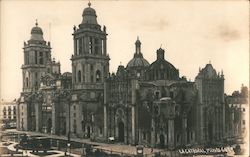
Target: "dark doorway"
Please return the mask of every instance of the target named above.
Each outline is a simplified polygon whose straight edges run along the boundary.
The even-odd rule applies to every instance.
[[[165,140],[164,135],[161,134],[160,137],[160,148],[164,148],[165,146]]]
[[[124,123],[123,122],[119,122],[118,127],[118,141],[120,142],[124,142]]]
[[[36,131],[36,117],[34,115],[31,119],[32,124],[31,128],[32,126],[31,131]]]
[[[47,121],[47,133],[51,133],[52,123],[52,121],[50,117]]]
[[[90,126],[87,126],[87,138],[90,138]]]
[[[63,125],[62,129],[63,127],[62,131],[62,134],[65,135],[66,135],[66,122],[64,120]]]
[[[210,139],[208,139],[210,143],[212,142],[213,138],[213,126],[212,122],[209,122],[208,127],[208,138]]]

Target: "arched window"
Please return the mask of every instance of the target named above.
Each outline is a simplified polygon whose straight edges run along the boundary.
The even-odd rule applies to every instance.
[[[83,63],[82,68],[82,82],[85,82],[85,67]]]
[[[93,46],[92,37],[89,37],[89,54],[92,54],[93,52]]]
[[[37,51],[35,51],[35,64],[39,63],[38,62],[37,57],[38,59],[37,55]]]
[[[106,67],[107,66],[103,65],[103,74],[105,78],[107,71],[106,72]]]
[[[3,113],[5,119],[6,117],[7,114],[6,113],[6,108],[4,106]]]
[[[91,82],[93,83],[94,82],[94,78],[92,74],[91,76]]]
[[[78,74],[78,82],[81,82],[81,71],[79,69]]]
[[[82,38],[80,38],[79,41],[79,54],[82,54],[83,48],[82,42]]]
[[[26,78],[26,81],[25,82],[27,88],[29,85],[29,80],[27,76]]]
[[[98,54],[99,54],[99,41],[96,37],[94,40],[95,42],[95,46],[96,44],[95,48],[95,52],[93,53]]]
[[[43,52],[39,52],[39,64],[44,64],[43,56]]]
[[[100,70],[97,70],[96,73],[96,82],[100,82],[101,80],[101,74]]]

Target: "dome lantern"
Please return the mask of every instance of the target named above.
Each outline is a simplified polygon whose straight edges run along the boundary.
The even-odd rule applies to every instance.
[[[36,19],[35,28],[34,26],[31,30],[31,36],[30,40],[44,41],[43,36],[43,32],[41,28],[39,26],[38,28],[38,23]]]
[[[162,59],[164,60],[165,59],[164,56],[165,52],[164,49],[160,48],[157,50],[157,60]]]
[[[148,61],[145,59],[144,58],[141,52],[141,43],[139,39],[139,37],[137,37],[137,39],[135,43],[135,46],[136,52],[134,53],[134,57],[128,62],[127,66],[128,68],[133,67],[145,67],[150,65]]]
[[[141,43],[138,36],[137,39],[135,43],[136,53],[137,54],[141,53]]]
[[[80,24],[94,24],[98,25],[97,21],[97,17],[95,9],[91,8],[91,4],[89,1],[88,6],[88,7],[83,10],[82,16],[83,20],[82,18],[82,23]]]

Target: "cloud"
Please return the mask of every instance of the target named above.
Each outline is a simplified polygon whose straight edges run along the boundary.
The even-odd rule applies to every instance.
[[[215,34],[217,38],[218,38],[226,42],[228,42],[240,39],[241,37],[240,31],[236,29],[231,27],[228,25],[221,25],[217,27],[216,30]]]
[[[169,26],[169,21],[168,23],[167,19],[163,18],[157,18],[151,19],[147,18],[139,21],[135,21],[131,22],[130,27],[131,25],[132,29],[142,29],[141,27],[143,26],[143,30],[144,29],[148,31],[162,31],[166,30]]]
[[[156,18],[153,20],[144,20],[142,23],[143,27],[144,25],[146,29],[153,30],[157,30],[162,31],[166,29],[169,25],[169,23],[166,19],[162,18]]]

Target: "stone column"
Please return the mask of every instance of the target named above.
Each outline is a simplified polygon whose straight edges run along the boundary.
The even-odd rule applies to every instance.
[[[84,50],[84,37],[81,37],[82,41],[81,39],[81,54],[83,55],[85,53]]]
[[[27,111],[27,112],[25,116],[25,121],[26,125],[23,125],[27,127],[27,131],[31,131],[32,127],[32,123],[34,120],[35,122],[35,119],[32,121],[31,117],[32,113],[32,110],[30,106],[31,106],[30,102],[28,102],[26,103]]]
[[[186,145],[187,143],[187,117],[185,114],[182,120],[183,122],[182,130],[183,128],[182,133],[182,144]]]
[[[41,127],[41,114],[42,112],[41,107],[42,103],[35,103],[35,107],[36,121],[36,132],[39,132]]]
[[[21,115],[20,108],[20,103],[21,102],[17,101],[16,108],[16,118],[17,130],[20,130],[20,113]]]
[[[104,42],[103,41],[105,40],[101,39],[100,42],[100,51],[102,56],[104,53],[104,49],[103,48]]]
[[[76,132],[77,136],[82,136],[82,110],[83,102],[79,101],[77,102],[73,105],[77,108],[74,110],[73,106],[71,111],[73,118],[73,127],[75,127],[74,124],[74,120],[76,120]],[[76,115],[76,117],[74,117],[74,112]]]
[[[136,130],[135,125],[135,107],[133,104],[132,109],[132,113],[131,111],[132,115],[132,118],[131,116],[132,120],[132,143],[135,144],[135,135],[136,137],[135,132],[135,128]]]
[[[155,124],[154,117],[152,117],[151,122],[152,126],[151,124],[151,147],[155,147]]]
[[[25,131],[29,131],[30,129],[29,124],[30,126],[30,122],[28,121],[29,119],[28,120],[28,115],[30,115],[30,111],[31,112],[29,108],[29,102],[24,102],[23,105],[23,109],[24,107],[23,112],[23,117],[22,115],[23,119],[23,122],[22,120],[21,124],[23,127],[24,132]]]
[[[69,111],[69,106],[68,102],[63,102],[65,103],[66,111],[66,135],[68,135],[69,131],[69,126],[70,128],[72,127],[68,125],[70,125],[69,122],[70,124],[69,120],[70,116]]]
[[[137,130],[136,125],[136,93],[138,86],[138,81],[136,80],[132,80],[131,83],[132,83],[131,87],[132,93],[132,107],[131,111],[132,115],[131,120],[132,118],[132,143],[135,144],[137,139],[136,138],[136,128]]]
[[[108,137],[107,132],[107,106],[108,105],[104,104],[104,137],[106,141]]]
[[[203,108],[201,105],[199,108],[200,116],[199,114],[200,124],[200,131],[199,129],[200,133],[200,141],[198,142],[204,142],[204,133],[205,135],[204,129],[204,125],[206,125],[206,122],[204,122],[204,117]]]
[[[168,121],[168,127],[169,125],[168,130],[168,141],[169,147],[170,149],[174,148],[175,139],[174,128],[174,121],[173,117],[170,117]]]
[[[235,133],[235,129],[234,126],[235,128],[234,123],[234,109],[232,109],[232,115],[231,113],[232,118],[231,125],[232,129],[231,127],[232,131],[231,132],[231,137],[233,137]]]
[[[95,44],[95,39],[96,38],[92,37],[92,54],[93,54],[97,53],[95,52],[95,48],[96,42]]]
[[[104,82],[104,96],[103,94],[104,98],[104,103],[103,101],[104,105],[104,137],[106,141],[108,137],[107,132],[107,118],[108,120],[107,115],[108,117],[107,112],[107,82]]]
[[[72,78],[73,86],[76,82],[76,67],[73,63],[72,68]],[[74,86],[73,87],[74,89]]]
[[[79,39],[75,39],[76,45],[76,55],[79,55]]]
[[[103,49],[104,51],[103,52],[105,56],[107,53],[107,45],[106,47],[107,43],[107,39],[105,38],[103,41]]]
[[[56,118],[56,106],[55,105],[57,104],[53,103],[52,106],[52,118],[51,116],[52,124],[52,133],[55,134],[56,134],[56,127],[58,130],[56,123],[58,123],[57,119]]]
[[[77,43],[75,37],[74,39],[74,55],[76,55],[77,47]]]
[[[102,39],[99,38],[98,41],[98,54],[101,55],[102,55]]]

